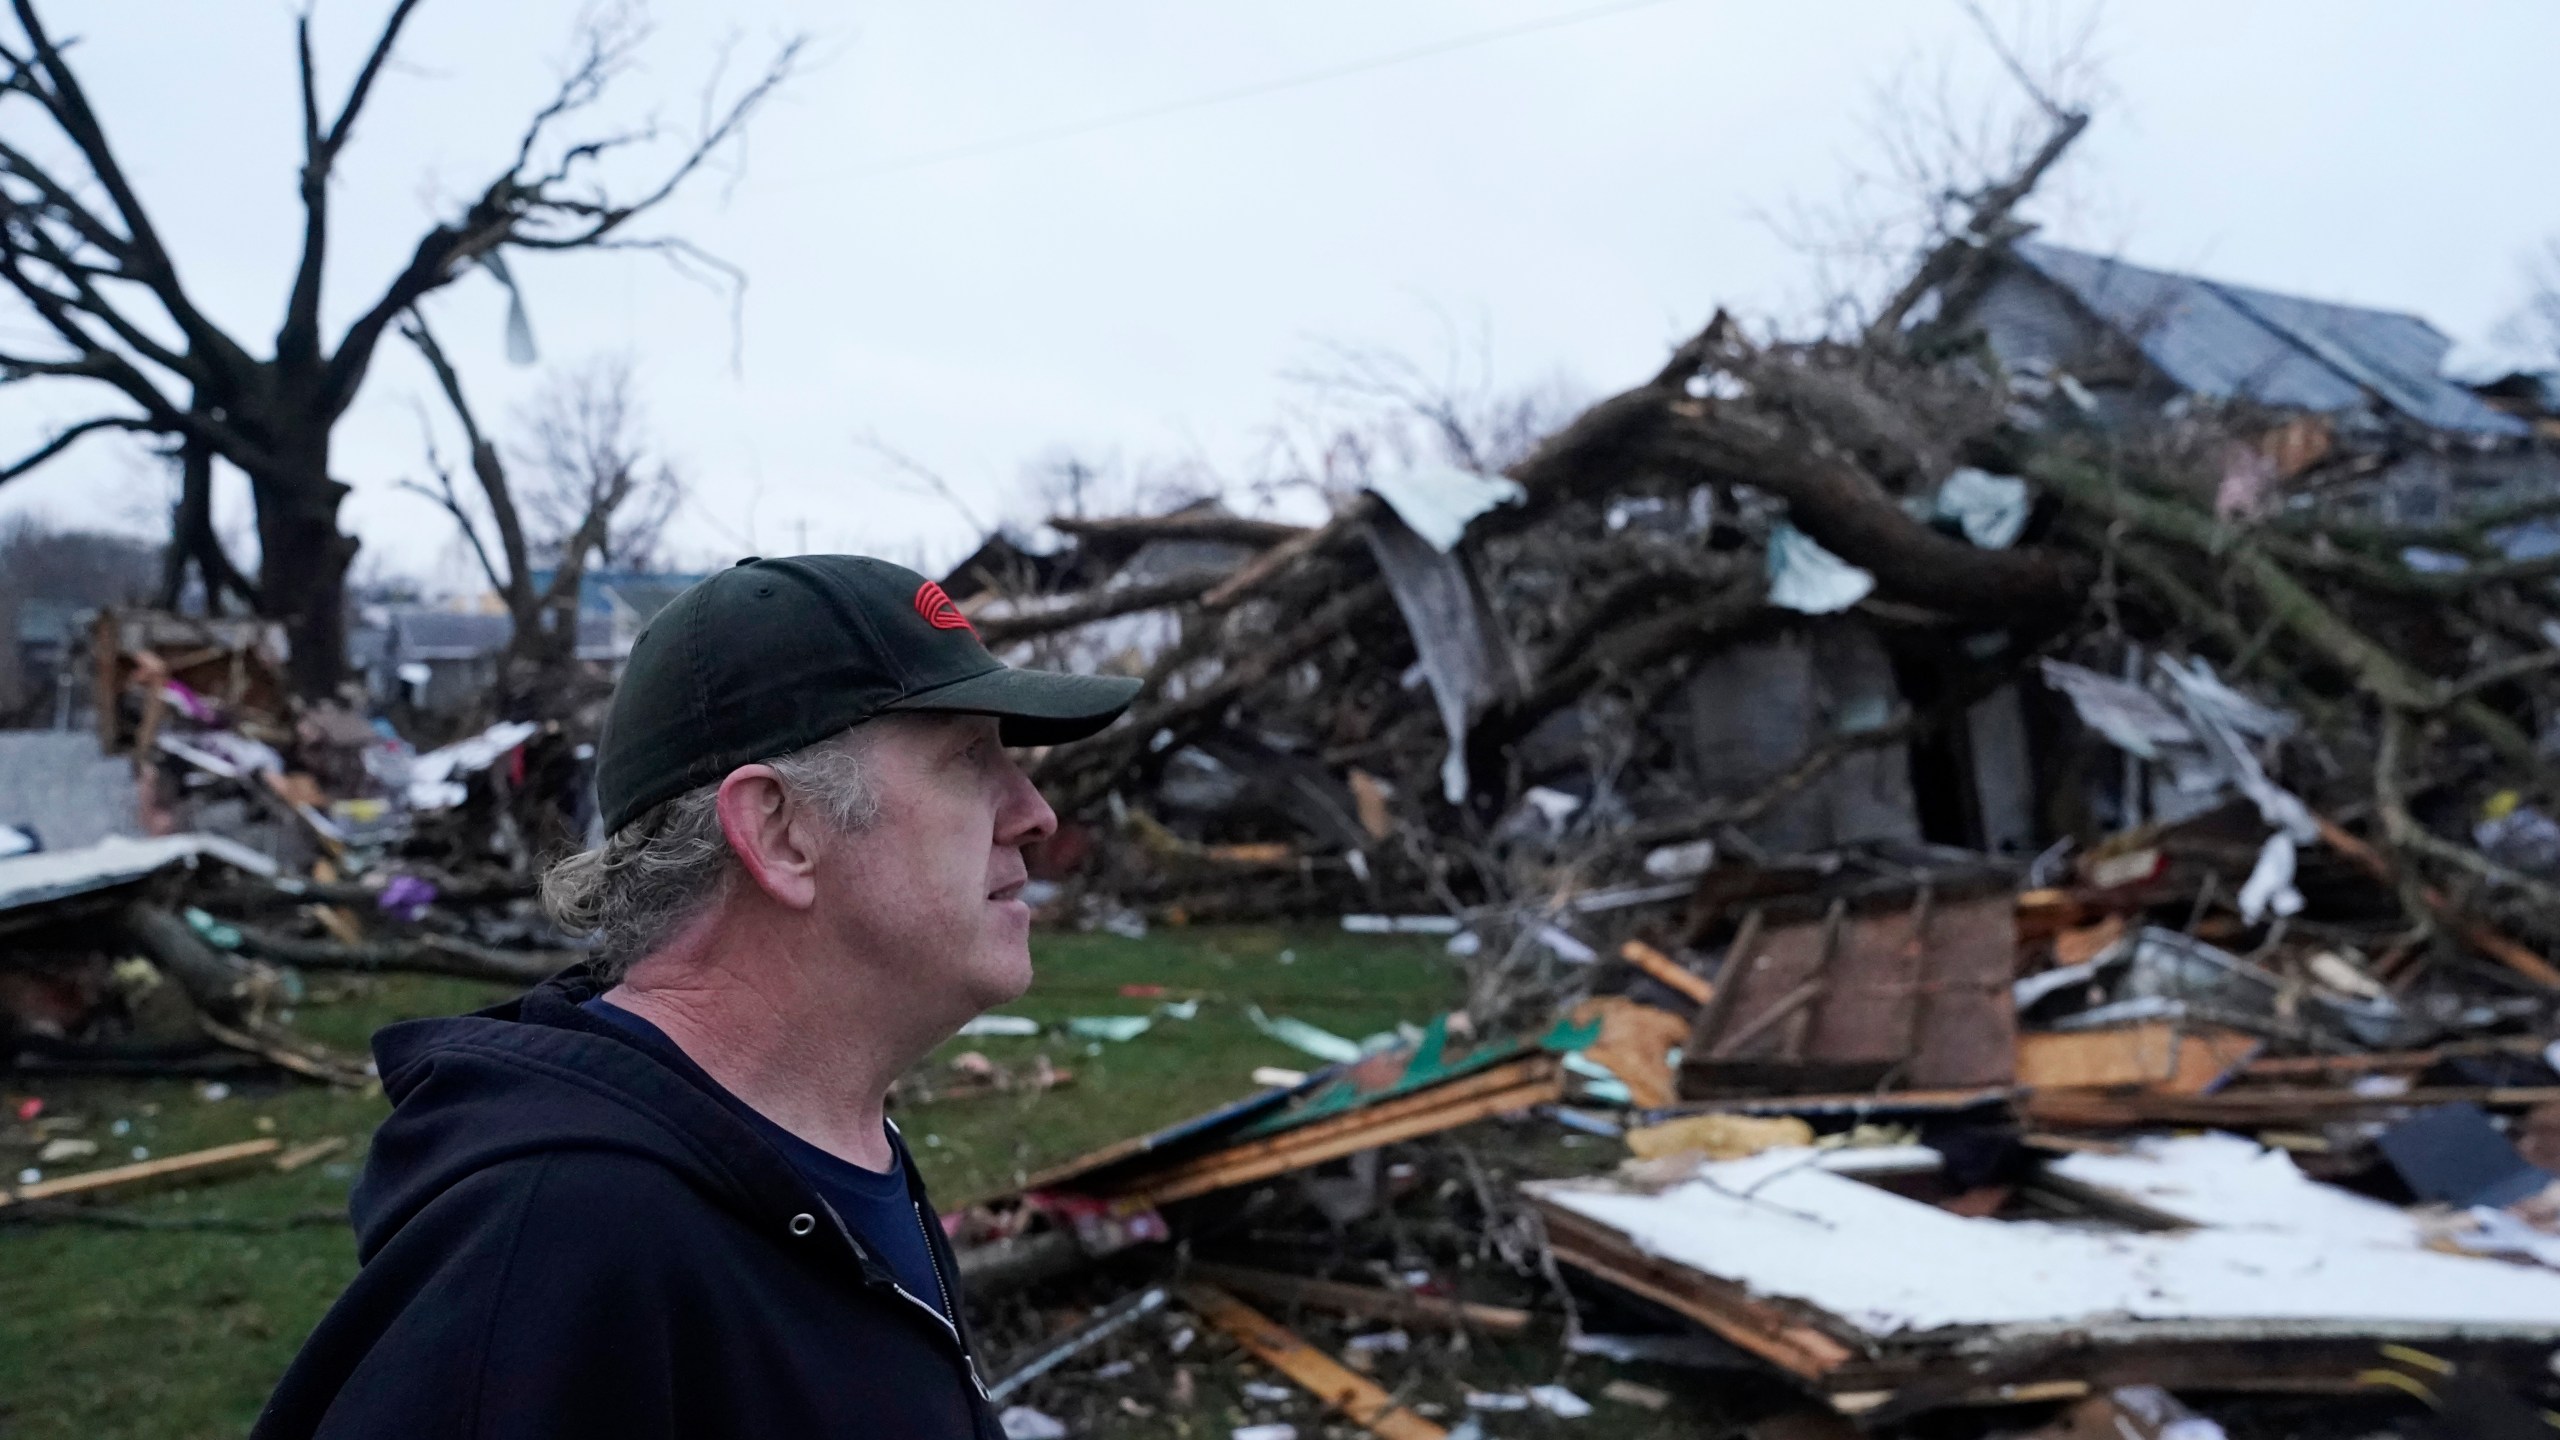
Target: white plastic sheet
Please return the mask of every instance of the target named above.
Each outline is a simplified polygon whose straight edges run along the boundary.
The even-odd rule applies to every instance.
[[[1873,574],[1838,557],[1785,521],[1772,525],[1766,561],[1770,604],[1808,614],[1829,614],[1849,609],[1873,591],[1876,583]]]
[[[2245,920],[2254,925],[2271,914],[2286,918],[2302,911],[2305,901],[2294,884],[2298,858],[2295,842],[2289,834],[2280,829],[2267,838],[2254,865],[2236,900]]]
[[[479,734],[417,756],[410,767],[406,782],[408,801],[414,810],[439,810],[461,803],[467,793],[457,777],[482,771],[533,736],[540,727],[530,722],[499,722]]]
[[[1952,472],[1941,485],[1935,500],[1935,514],[1956,522],[1968,540],[1981,549],[2006,549],[2021,535],[2032,505],[2027,483],[2015,477],[1994,475],[1968,466]]]

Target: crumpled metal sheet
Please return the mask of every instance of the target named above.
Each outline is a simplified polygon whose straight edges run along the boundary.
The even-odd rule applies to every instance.
[[[2162,760],[2164,746],[2193,743],[2193,734],[2187,723],[2171,708],[2142,687],[2075,664],[2047,658],[2039,662],[2046,682],[2069,697],[2082,722],[2100,733],[2119,748],[2148,761]]]
[[[1381,517],[1368,527],[1368,543],[1409,630],[1449,741],[1441,772],[1444,796],[1450,804],[1463,804],[1472,789],[1464,751],[1472,723],[1506,695],[1515,668],[1507,647],[1470,574],[1465,558],[1418,531],[1398,513]]]
[[[278,872],[274,860],[219,835],[182,834],[145,839],[117,836],[80,849],[36,852],[0,859],[0,913],[137,882],[173,865],[194,863],[199,857],[210,857],[248,873],[271,878]]]
[[[2046,682],[2068,695],[2083,722],[2132,755],[2170,767],[2179,789],[2213,793],[2229,787],[2248,797],[2274,832],[2265,843],[2239,898],[2244,917],[2254,923],[2269,915],[2291,916],[2305,904],[2293,883],[2298,847],[2318,839],[2320,826],[2305,802],[2270,778],[2256,751],[2256,743],[2286,739],[2299,727],[2295,716],[2261,703],[2222,682],[2205,661],[2160,657],[2155,670],[2158,693],[2064,661],[2041,661]]]
[[[2276,1037],[2309,1032],[2351,1048],[2403,1048],[2430,1040],[2440,1028],[2429,1019],[2410,1015],[2391,999],[2349,1000],[2291,987],[2275,975],[2194,937],[2157,926],[2132,932],[2083,965],[2058,968],[2020,979],[2012,987],[2013,1004],[2023,1025],[2055,1030],[2097,1029],[2146,1019],[2189,1018]],[[2077,1008],[2066,996],[2079,987],[2095,987],[2097,1002]]]

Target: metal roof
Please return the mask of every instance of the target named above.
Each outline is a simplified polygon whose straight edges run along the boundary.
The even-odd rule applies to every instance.
[[[504,614],[478,614],[419,607],[396,610],[390,618],[390,657],[395,661],[466,659],[503,652],[512,635],[512,620]]]
[[[2438,371],[2451,341],[2416,315],[2339,305],[2131,265],[2113,258],[2022,240],[2012,247],[2018,258],[2129,340],[2173,383],[2194,394],[2216,399],[2244,398],[2275,407],[2331,413],[2375,403],[2428,427],[2487,436],[2525,436],[2529,426],[2491,407]]]
[[[138,828],[139,814],[133,768],[128,757],[101,754],[94,731],[83,730],[0,730],[0,824],[32,827],[54,850],[88,845],[108,836]]]

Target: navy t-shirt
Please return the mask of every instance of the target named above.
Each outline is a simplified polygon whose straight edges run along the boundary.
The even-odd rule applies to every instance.
[[[891,1171],[873,1171],[833,1155],[776,1124],[742,1103],[753,1126],[793,1164],[907,1291],[950,1318],[923,1227],[923,1216],[908,1194],[907,1178],[893,1146]],[[634,1035],[660,1056],[681,1066],[700,1082],[727,1093],[657,1026],[636,1014],[596,996],[580,1007]]]

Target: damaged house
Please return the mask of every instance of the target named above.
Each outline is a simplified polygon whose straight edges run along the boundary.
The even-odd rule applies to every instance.
[[[2320,301],[2133,265],[2118,259],[2021,239],[1944,311],[1947,330],[1978,333],[2008,372],[2058,386],[2100,420],[2188,405],[2253,408],[2271,420],[2270,440],[2227,476],[2225,505],[2244,505],[2339,449],[2365,461],[2315,498],[2332,517],[2426,525],[2560,489],[2560,466],[2532,442],[2531,423],[2442,373],[2452,340],[2420,316]]]

